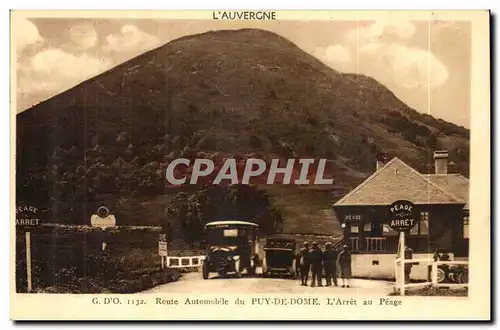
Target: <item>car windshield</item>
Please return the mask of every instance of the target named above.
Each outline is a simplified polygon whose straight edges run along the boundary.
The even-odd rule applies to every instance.
[[[249,239],[251,235],[251,231],[245,228],[217,228],[213,229],[207,229],[207,241],[209,245],[240,245],[247,244]]]

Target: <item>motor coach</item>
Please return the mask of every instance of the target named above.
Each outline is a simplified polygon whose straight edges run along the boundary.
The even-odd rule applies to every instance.
[[[257,229],[260,227],[254,223],[243,221],[216,221],[205,224],[206,242],[206,256],[203,263],[203,278],[208,279],[211,273],[216,273],[220,276],[224,276],[232,272],[236,277],[240,277],[244,271],[249,275],[255,274],[256,268],[259,264]]]

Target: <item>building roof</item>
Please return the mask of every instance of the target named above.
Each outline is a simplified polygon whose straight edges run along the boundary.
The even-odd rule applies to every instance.
[[[431,181],[436,184],[444,190],[453,194],[458,197],[461,201],[465,203],[464,209],[469,209],[469,179],[460,174],[428,174],[424,176]]]
[[[440,179],[430,179],[425,175],[423,175],[396,157],[389,161],[384,166],[374,173],[349,193],[334,204],[335,207],[340,206],[359,206],[382,205],[389,205],[397,200],[406,200],[410,201],[414,204],[466,204],[466,201],[443,188],[436,181]]]
[[[218,221],[210,222],[205,224],[205,227],[208,227],[222,225],[230,225],[230,226],[234,225],[238,225],[254,227],[258,227],[258,224],[244,221],[233,221],[227,220],[229,221]]]

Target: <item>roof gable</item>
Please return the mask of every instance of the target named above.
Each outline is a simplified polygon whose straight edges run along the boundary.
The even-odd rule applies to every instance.
[[[442,189],[456,196],[459,200],[465,204],[465,209],[469,209],[469,180],[460,174],[447,174],[443,175],[435,174],[430,174],[425,176],[431,181],[437,185]]]
[[[436,184],[398,158],[394,158],[374,173],[348,194],[338,201],[334,206],[385,205],[389,205],[397,200],[408,200],[415,204],[462,204],[461,199],[453,194],[442,189]]]

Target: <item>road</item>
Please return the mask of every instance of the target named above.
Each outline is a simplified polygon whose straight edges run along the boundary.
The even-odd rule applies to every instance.
[[[319,291],[318,293],[341,295],[371,295],[386,296],[393,291],[394,282],[386,281],[358,279],[351,279],[350,288],[332,287],[317,287],[313,288],[300,285],[300,280],[296,280],[284,278],[264,278],[259,275],[252,277],[247,277],[243,274],[242,278],[235,278],[229,275],[225,278],[219,278],[216,274],[212,274],[210,278],[206,280],[202,279],[201,273],[197,272],[183,274],[179,281],[158,286],[141,293],[185,293],[189,292],[210,293],[303,293],[311,294]]]

